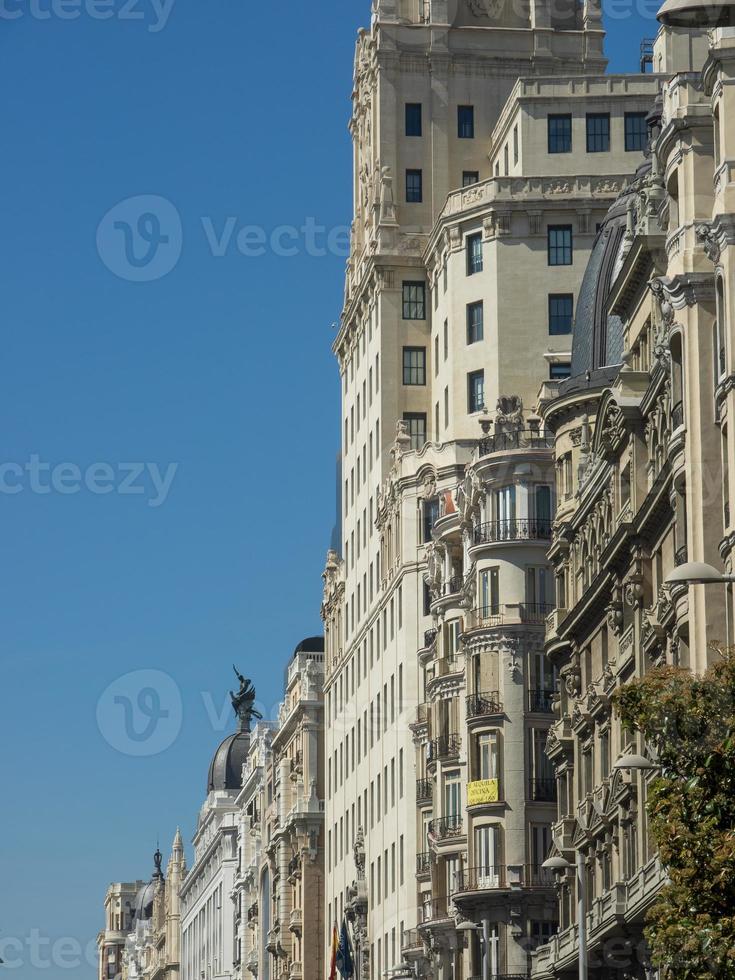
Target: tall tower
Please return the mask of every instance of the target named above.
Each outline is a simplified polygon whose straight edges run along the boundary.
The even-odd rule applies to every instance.
[[[176,980],[180,974],[181,915],[180,888],[186,873],[186,866],[182,836],[179,829],[177,829],[167,870],[166,903],[166,920],[165,924],[166,934],[167,966],[166,980]]]
[[[406,358],[412,349],[423,350],[427,377],[433,350],[432,313],[447,267],[428,270],[423,258],[431,233],[451,190],[492,178],[488,139],[519,76],[595,74],[605,70],[600,12],[596,0],[555,2],[547,0],[373,0],[371,29],[359,31],[356,51],[351,131],[354,149],[354,215],[343,312],[334,347],[342,383],[342,450],[341,553],[330,552],[325,573],[326,711],[327,948],[334,923],[350,916],[358,942],[360,980],[374,980],[400,961],[401,934],[416,925],[416,843],[414,747],[410,727],[424,692],[420,691],[417,652],[431,623],[424,579],[427,502],[437,496],[437,473],[445,486],[456,486],[469,456],[466,443],[437,445],[430,469],[421,451],[430,436],[433,401],[430,385],[405,385]]]

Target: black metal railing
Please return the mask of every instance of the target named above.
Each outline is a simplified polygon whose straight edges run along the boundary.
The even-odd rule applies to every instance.
[[[466,712],[468,718],[475,718],[488,715],[501,714],[503,710],[498,691],[492,691],[473,694],[466,697]]]
[[[401,945],[401,950],[418,949],[423,948],[424,943],[420,933],[417,929],[404,930]]]
[[[464,582],[464,577],[460,574],[452,576],[450,579],[443,583],[442,589],[442,593],[444,596],[456,594],[461,592]]]
[[[549,603],[523,603],[520,607],[521,618],[524,623],[531,624],[543,624],[547,618],[555,608],[553,604]]]
[[[686,563],[688,559],[688,550],[686,544],[676,549],[674,558],[675,566],[680,566]]]
[[[446,896],[427,900],[418,908],[418,915],[420,923],[426,923],[438,920],[449,918],[448,904]]]
[[[476,628],[489,628],[503,625],[504,619],[504,607],[496,604],[488,606],[479,607],[472,610],[469,619],[469,625]]]
[[[545,887],[550,887],[556,885],[556,880],[554,871],[539,865],[530,865],[525,870],[524,883],[530,886]]]
[[[471,892],[506,888],[508,879],[507,868],[503,866],[484,865],[479,867],[462,869],[456,876],[453,892]]]
[[[672,430],[675,430],[684,425],[684,413],[683,402],[679,401],[671,407],[671,420]]]
[[[431,868],[431,852],[421,852],[416,855],[416,875],[424,875],[429,873]]]
[[[429,833],[435,841],[440,841],[461,836],[462,834],[462,815],[453,815],[448,817],[437,818],[431,821],[428,826]]]
[[[529,796],[530,800],[538,802],[554,802],[557,796],[556,785],[556,780],[552,778],[538,778],[530,780],[529,791]]]
[[[416,782],[416,799],[417,803],[431,802],[433,795],[433,782],[429,779],[418,779]]]
[[[438,633],[438,629],[430,629],[424,632],[424,647],[431,647],[436,639]]]
[[[550,540],[551,536],[552,520],[543,518],[515,518],[486,522],[475,527],[473,537],[475,544],[481,544],[531,540]]]
[[[461,738],[458,734],[452,733],[453,734],[442,735],[427,743],[427,761],[434,761],[449,758],[458,755],[461,747]]]
[[[554,692],[543,689],[529,691],[529,709],[531,712],[546,713],[552,713],[553,707],[553,700]]]
[[[553,448],[554,442],[552,434],[543,430],[531,429],[525,429],[511,432],[499,432],[494,435],[483,438],[479,443],[479,455],[483,456],[498,452],[517,449],[544,449]]]

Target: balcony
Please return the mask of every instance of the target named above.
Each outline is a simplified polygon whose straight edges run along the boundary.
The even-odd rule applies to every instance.
[[[458,757],[461,746],[461,736],[455,733],[440,736],[427,743],[427,762],[433,762]]]
[[[523,869],[519,866],[495,866],[487,865],[479,867],[462,869],[457,875],[453,894],[507,889],[513,886],[520,886],[523,882]]]
[[[503,706],[500,700],[498,691],[473,694],[466,697],[466,713],[468,719],[484,717],[503,713]]]
[[[432,801],[433,795],[433,782],[429,779],[418,779],[416,782],[416,800],[417,804],[424,804]]]
[[[516,603],[514,604],[494,604],[475,608],[468,615],[465,626],[465,631],[476,629],[487,629],[510,625],[528,625],[545,626],[549,615],[553,610],[553,605],[542,603]]]
[[[302,933],[302,910],[298,908],[294,908],[290,913],[289,924],[289,928],[291,932],[300,937]]]
[[[520,605],[520,614],[522,622],[528,624],[545,625],[547,618],[555,607],[549,603],[524,603]]]
[[[556,780],[552,778],[539,778],[530,780],[529,789],[529,800],[536,802],[555,802],[557,798]]]
[[[438,629],[433,628],[432,629],[426,630],[424,634],[424,648],[431,648],[435,641],[438,633]]]
[[[454,927],[454,920],[449,911],[448,902],[446,896],[426,900],[418,909],[420,923],[426,925],[439,921],[449,919]]]
[[[533,429],[510,432],[500,432],[482,439],[479,443],[479,457],[499,452],[523,449],[524,450],[549,449],[553,448],[554,442],[553,434],[545,431]]]
[[[550,519],[523,518],[516,518],[483,523],[475,527],[473,533],[473,541],[474,545],[501,543],[510,543],[518,541],[549,541],[551,537],[552,523]]]
[[[430,835],[435,842],[441,842],[462,836],[463,832],[462,819],[462,815],[453,815],[448,817],[438,818],[430,821],[428,829]]]
[[[418,853],[416,857],[416,876],[424,876],[429,874],[431,869],[431,852],[427,851],[427,852]]]
[[[683,402],[680,401],[671,407],[671,423],[672,431],[676,430],[684,425],[684,413]]]
[[[423,950],[424,946],[424,942],[418,929],[404,930],[401,946],[401,951],[414,951]]]
[[[441,596],[446,597],[446,596],[455,595],[461,592],[464,584],[464,578],[462,574],[454,574],[451,578],[443,583],[441,587]]]
[[[529,690],[529,711],[531,712],[548,714],[553,713],[553,702],[554,692],[542,689],[540,690]]]

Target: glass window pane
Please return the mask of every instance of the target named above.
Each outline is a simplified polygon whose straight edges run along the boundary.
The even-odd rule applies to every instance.
[[[467,343],[471,344],[482,340],[484,336],[484,311],[482,301],[467,305]]]
[[[406,136],[422,137],[422,107],[420,103],[406,103],[406,109],[405,128]]]
[[[406,170],[406,199],[407,203],[422,203],[422,170]]]
[[[551,294],[549,297],[549,334],[556,335],[571,334],[573,325],[573,296],[570,294]]]
[[[587,136],[587,152],[607,152],[610,148],[610,117],[609,113],[596,113],[594,114],[588,114],[586,118]]]
[[[642,151],[646,149],[648,142],[648,130],[645,112],[637,112],[633,113],[625,113],[625,151]]]
[[[548,231],[548,265],[572,265],[572,227],[569,225],[562,226],[549,226]]]
[[[571,152],[572,146],[572,138],[571,115],[548,115],[548,153],[564,153]]]
[[[483,269],[482,233],[476,233],[471,235],[467,236],[466,242],[467,260],[467,275],[472,275],[481,272]]]
[[[463,138],[470,139],[474,138],[474,106],[458,106],[458,137]]]

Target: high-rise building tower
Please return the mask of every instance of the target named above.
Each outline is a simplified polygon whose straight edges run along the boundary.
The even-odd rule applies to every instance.
[[[489,138],[519,77],[593,75],[605,70],[599,7],[594,0],[553,4],[544,0],[374,0],[371,29],[360,32],[357,44],[351,129],[354,145],[354,217],[343,314],[334,347],[342,382],[342,449],[341,554],[331,550],[327,561],[323,613],[326,637],[326,957],[334,924],[351,918],[361,980],[378,977],[401,960],[401,935],[417,922],[415,864],[418,854],[413,733],[409,727],[425,694],[417,656],[431,623],[431,596],[425,582],[426,548],[443,492],[455,489],[480,435],[477,423],[484,407],[504,392],[482,389],[461,355],[440,383],[431,380],[446,352],[467,345],[470,330],[481,331],[480,322],[448,315],[443,327],[432,310],[447,289],[449,257],[464,249],[464,231],[459,222],[429,242],[451,190],[466,188],[461,207],[488,181],[509,175],[492,153]],[[515,370],[513,394],[531,403],[542,377],[538,371],[548,339],[544,314],[543,331],[529,355],[529,371]],[[575,243],[583,263],[595,235],[587,203]],[[510,217],[492,208],[484,232],[487,239],[510,229]],[[495,370],[499,352],[491,342],[474,356]],[[438,431],[443,413],[457,420],[450,433]],[[427,263],[429,245],[440,261]],[[537,230],[546,248],[546,223]]]

